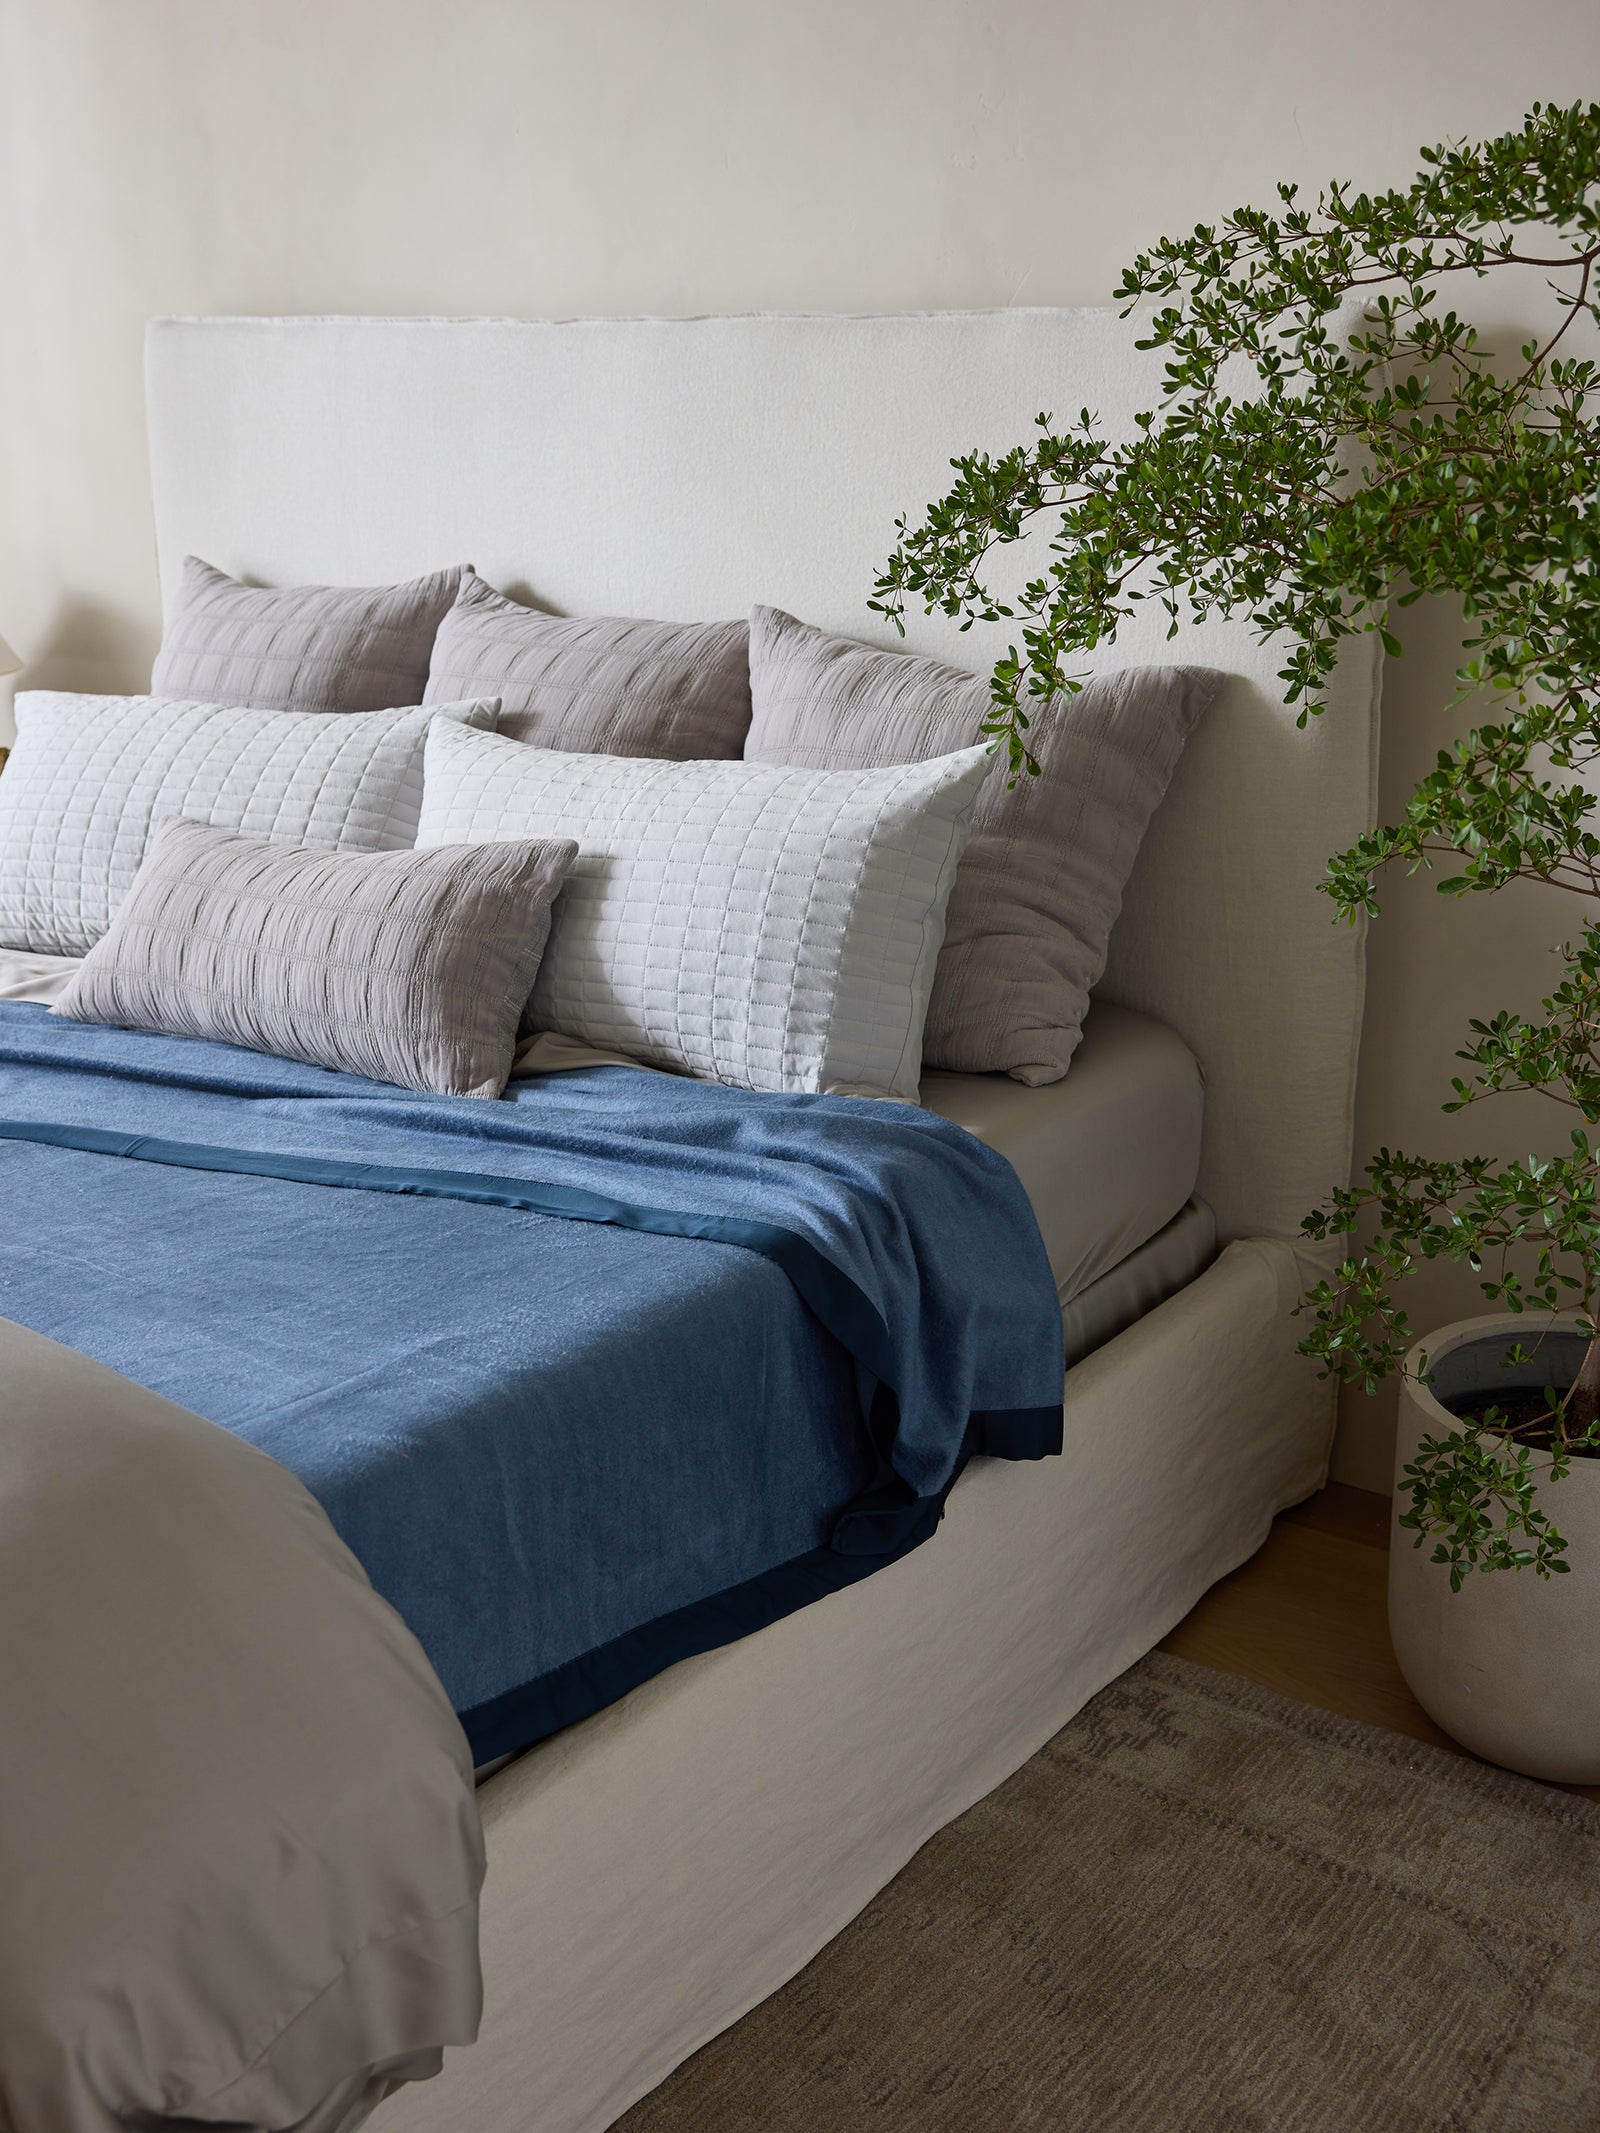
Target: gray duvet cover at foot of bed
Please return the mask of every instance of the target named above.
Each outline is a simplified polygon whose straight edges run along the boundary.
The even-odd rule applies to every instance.
[[[465,1738],[426,1658],[295,1476],[243,1440],[40,1335],[0,1319],[0,2121],[11,2133],[113,2133],[175,2121],[294,2133],[347,2133],[399,2084],[437,2072],[442,2047],[474,2038],[482,2000],[476,1937],[483,1846]]]

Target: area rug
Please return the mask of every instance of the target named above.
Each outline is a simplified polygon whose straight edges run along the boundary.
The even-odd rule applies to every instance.
[[[1105,1690],[1010,1781],[930,1842],[870,1907],[789,1986],[699,2053],[620,2122],[623,2133],[1259,2133],[1564,2133],[1600,2127],[1600,1805],[1288,1700],[1231,1676],[1157,1653]]]

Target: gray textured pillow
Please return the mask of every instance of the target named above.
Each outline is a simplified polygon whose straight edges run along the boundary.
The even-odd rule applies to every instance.
[[[738,758],[751,716],[746,622],[686,624],[624,618],[554,617],[523,607],[469,572],[435,639],[424,703],[451,701],[461,694],[462,677],[473,677],[464,693],[497,695],[501,702],[500,732],[507,737],[564,752],[682,760]]]
[[[970,837],[952,891],[924,1035],[923,1064],[958,1071],[1005,1071],[1030,1086],[1055,1081],[1066,1073],[1140,843],[1188,736],[1225,677],[1205,668],[1139,667],[1097,679],[1035,724],[1031,738],[1041,773],[1009,790],[998,770],[977,799]],[[750,661],[753,710],[746,760],[821,768],[875,767],[944,755],[975,742],[991,702],[987,681],[922,656],[874,649],[823,633],[776,609],[760,606],[751,617]]]
[[[528,1026],[700,1078],[760,1090],[917,1098],[923,1022],[949,894],[976,794],[994,765],[981,746],[924,764],[829,773],[735,762],[636,761],[535,749],[486,734],[455,748],[441,720],[427,752],[418,849],[509,837],[575,836],[579,847],[528,1009]]]
[[[160,826],[111,929],[87,956],[53,1012],[74,1019],[227,1042],[424,1091],[478,1097],[498,1097],[511,1070],[519,1023],[549,931],[551,904],[578,847],[569,840],[543,840],[375,854],[351,854],[287,847],[179,817]]]
[[[192,555],[185,560],[179,592],[153,669],[150,694],[248,707],[330,713],[359,712],[421,703],[437,628],[458,592],[467,567],[457,566],[402,584],[384,587],[312,586],[280,588],[252,588]]]
[[[0,945],[41,953],[84,954],[100,938],[130,886],[156,821],[182,815],[282,842],[358,852],[413,847],[422,793],[424,740],[430,725],[458,720],[477,726],[493,725],[494,701],[385,710],[339,718],[162,699],[26,692],[17,698],[18,741],[0,786]]]

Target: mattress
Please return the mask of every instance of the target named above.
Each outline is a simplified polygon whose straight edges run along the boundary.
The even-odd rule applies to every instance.
[[[1033,1089],[1004,1076],[926,1072],[921,1085],[922,1102],[1004,1155],[1016,1171],[1035,1213],[1066,1314],[1069,1363],[1082,1357],[1197,1275],[1215,1254],[1215,1222],[1209,1210],[1192,1198],[1200,1164],[1204,1081],[1195,1057],[1176,1032],[1149,1015],[1115,1003],[1094,1003],[1069,1075],[1055,1084]],[[74,959],[0,949],[0,998],[52,1002],[77,966]],[[525,1049],[518,1068],[577,1069],[612,1056],[566,1040],[544,1037]]]
[[[922,1102],[1002,1153],[1016,1170],[1033,1207],[1064,1304],[1069,1303],[1163,1230],[1191,1201],[1200,1168],[1204,1084],[1198,1063],[1179,1035],[1151,1016],[1112,1002],[1093,1005],[1069,1073],[1058,1083],[1032,1089],[1005,1076],[926,1072],[921,1085]]]
[[[1112,1268],[1063,1303],[1066,1364],[1069,1369],[1196,1279],[1216,1258],[1218,1246],[1215,1214],[1205,1202],[1192,1199],[1168,1224]]]
[[[1199,1173],[1204,1083],[1198,1062],[1180,1037],[1156,1018],[1114,1002],[1094,1003],[1069,1075],[1055,1084],[1032,1089],[1002,1074],[924,1073],[919,1093],[922,1105],[953,1121],[1006,1157],[1030,1198],[1064,1305],[1080,1295],[1156,1237],[1188,1205]],[[526,1039],[513,1070],[519,1075],[618,1064],[653,1073],[635,1061],[548,1032]],[[48,999],[59,980],[46,971],[31,981],[42,988],[14,996]],[[0,953],[0,998],[5,997],[5,956]]]

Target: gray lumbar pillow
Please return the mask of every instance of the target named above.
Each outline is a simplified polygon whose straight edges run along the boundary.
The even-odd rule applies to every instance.
[[[1225,677],[1206,669],[1147,666],[1096,679],[1037,723],[1030,737],[1041,772],[1008,790],[1001,771],[991,777],[974,807],[971,834],[952,889],[924,1035],[924,1065],[965,1072],[1003,1071],[1028,1084],[1050,1083],[1066,1073],[1141,839],[1195,723]],[[776,608],[757,607],[749,625],[753,717],[745,749],[747,760],[834,769],[883,766],[944,755],[975,742],[992,703],[987,681],[922,656],[874,649],[816,630]]]
[[[184,562],[182,580],[152,674],[151,694],[259,708],[335,714],[420,704],[437,629],[458,591],[466,566],[457,566],[402,584],[380,587],[318,586],[263,588],[246,585],[192,555]]]
[[[578,849],[571,840],[524,841],[368,855],[293,848],[179,817],[160,825],[110,931],[90,952],[52,1012],[74,1019],[227,1042],[428,1092],[498,1097],[511,1070],[519,1023],[548,936],[551,904]]]
[[[469,572],[434,644],[424,703],[455,701],[462,676],[474,677],[466,694],[489,693],[501,699],[500,733],[510,738],[565,752],[679,760],[738,758],[751,717],[747,623],[673,623],[638,619],[552,616],[524,607]]]

